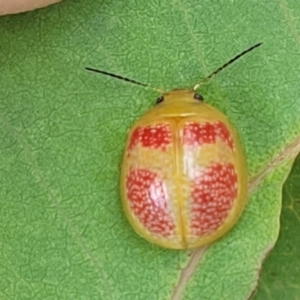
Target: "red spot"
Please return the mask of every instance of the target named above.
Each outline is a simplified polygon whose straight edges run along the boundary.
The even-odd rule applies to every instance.
[[[131,208],[136,216],[146,229],[153,233],[159,234],[165,237],[167,237],[174,234],[174,223],[171,217],[168,205],[169,200],[164,182],[156,173],[145,169],[134,169],[129,172],[126,180],[127,196]]]
[[[220,122],[216,122],[215,124],[214,122],[214,130],[217,137],[218,137],[223,141],[232,149],[233,149],[233,142],[232,137],[228,129],[224,123]]]
[[[183,143],[187,145],[193,146],[197,146],[205,144],[211,144],[215,143],[217,138],[221,139],[224,142],[233,150],[233,141],[230,133],[228,129],[224,123],[220,122],[207,122],[203,123],[195,122],[189,122],[185,124],[183,131]]]
[[[233,203],[237,196],[237,177],[233,164],[219,164],[217,163],[205,169],[198,175],[197,175],[193,181],[191,195],[192,199],[191,208],[191,227],[194,234],[198,236],[207,235],[215,231],[218,227],[222,225],[230,212],[233,205]]]
[[[154,125],[150,125],[143,127],[140,126],[136,128],[135,129],[132,134],[130,139],[129,148],[130,151],[133,148],[139,143],[144,147],[149,148],[159,149],[160,150],[165,151],[168,145],[170,145],[171,141],[171,130],[169,125],[167,124],[156,124]]]

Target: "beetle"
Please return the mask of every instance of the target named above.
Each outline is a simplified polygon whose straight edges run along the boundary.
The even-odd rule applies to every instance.
[[[258,43],[239,54],[212,73],[192,89],[175,89],[164,93],[156,100],[156,106],[150,109],[136,121],[129,132],[122,163],[120,188],[122,201],[125,213],[132,226],[138,234],[150,242],[166,248],[177,249],[187,249],[196,248],[210,244],[220,238],[232,228],[241,215],[247,200],[247,166],[244,152],[237,131],[230,121],[221,111],[206,103],[201,95],[196,92],[200,86],[239,58],[262,44]],[[86,68],[87,70],[104,74],[136,84],[148,87],[148,85],[119,75],[92,68]]]

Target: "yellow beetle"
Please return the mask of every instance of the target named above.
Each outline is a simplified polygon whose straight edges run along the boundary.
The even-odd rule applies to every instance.
[[[133,126],[129,133],[123,159],[121,175],[121,195],[125,213],[132,226],[138,234],[150,242],[167,248],[178,249],[186,249],[200,247],[211,243],[221,237],[232,228],[240,216],[246,203],[247,197],[247,170],[245,156],[237,132],[226,116],[218,110],[210,105],[203,102],[203,97],[195,92],[201,84],[197,84],[193,90],[177,89],[164,93],[157,101],[157,105],[145,113]],[[228,65],[246,53],[261,45],[259,43],[242,52],[207,77],[204,82],[218,73]],[[96,69],[88,68],[88,70],[97,72],[144,86],[148,85],[117,75]]]

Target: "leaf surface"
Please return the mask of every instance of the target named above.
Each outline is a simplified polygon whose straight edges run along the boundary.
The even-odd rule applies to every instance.
[[[299,146],[300,121],[299,50],[298,25],[296,17],[300,14],[300,6],[297,1],[281,2],[245,1],[240,3],[233,1],[221,5],[219,1],[103,1],[66,1],[43,10],[0,18],[0,139],[0,216],[1,220],[0,287],[0,299],[120,299],[124,300],[145,299],[248,299],[255,288],[261,264],[268,250],[272,248],[278,236],[282,186]],[[151,245],[135,234],[122,213],[119,195],[119,172],[127,131],[135,120],[145,111],[154,104],[158,94],[154,91],[85,71],[84,66],[98,68],[134,79],[165,90],[182,87],[189,88],[240,52],[261,40],[264,45],[229,67],[200,89],[206,101],[228,115],[239,131],[246,151],[249,169],[250,189],[249,203],[239,223],[228,235],[204,251],[171,251]]]

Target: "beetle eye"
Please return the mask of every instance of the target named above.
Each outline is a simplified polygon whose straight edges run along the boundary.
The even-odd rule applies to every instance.
[[[157,104],[161,103],[164,99],[163,95],[162,97],[161,95],[158,99],[157,97],[156,104]]]
[[[201,101],[205,100],[204,99],[202,95],[196,93],[195,95],[194,93],[194,99]]]

